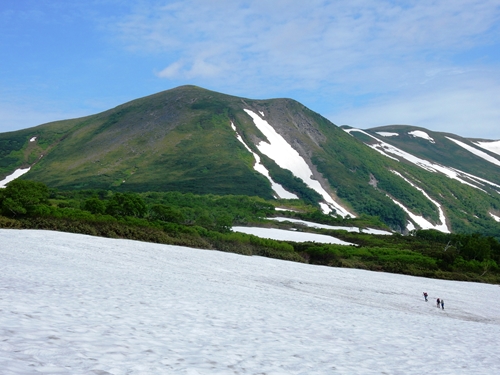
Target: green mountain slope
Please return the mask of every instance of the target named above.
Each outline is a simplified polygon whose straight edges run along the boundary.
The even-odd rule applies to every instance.
[[[376,216],[396,230],[428,225],[418,222],[421,217],[429,225],[451,230],[491,232],[498,231],[499,225],[491,214],[500,214],[500,189],[490,184],[480,187],[478,181],[467,184],[406,161],[384,155],[373,149],[374,136],[425,159],[461,170],[500,185],[500,178],[497,167],[463,149],[442,134],[432,133],[435,143],[416,137],[380,137],[377,132],[408,131],[389,127],[362,133],[339,128],[323,117],[291,99],[255,100],[231,96],[192,86],[184,86],[135,100],[104,112],[83,118],[56,122],[14,132],[0,134],[0,180],[18,168],[32,167],[22,178],[44,182],[48,186],[66,190],[95,188],[119,191],[177,191],[204,194],[259,196],[268,199],[278,196],[267,177],[254,169],[257,156],[272,179],[300,198],[324,209],[326,202],[322,192],[299,177],[293,165],[287,168],[259,150],[259,144],[273,141],[267,138],[245,110],[250,110],[268,122],[284,141],[298,153],[320,188],[339,205],[354,215],[366,214]],[[466,157],[460,159],[455,155],[465,152]]]

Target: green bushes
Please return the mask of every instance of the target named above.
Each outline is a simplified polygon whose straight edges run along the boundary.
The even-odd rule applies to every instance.
[[[418,276],[431,277],[437,277],[437,271],[441,271],[437,259],[421,253],[414,251],[402,249],[371,247],[359,247],[335,245],[297,244],[294,249],[310,261],[308,263],[342,267],[352,267],[387,272],[407,274]],[[498,270],[495,264],[488,264],[490,270]],[[476,267],[473,271],[478,272],[479,268]],[[482,264],[481,271],[487,264]]]
[[[106,206],[106,213],[116,217],[144,217],[148,211],[146,205],[144,201],[138,194],[132,193],[115,193],[112,197],[108,202]]]
[[[16,217],[24,215],[34,214],[36,210],[43,210],[40,207],[48,204],[49,191],[46,185],[38,182],[22,180],[16,179],[8,184],[6,188],[0,191],[0,208],[3,215],[11,217]]]
[[[93,214],[103,214],[106,210],[106,206],[104,202],[100,199],[96,197],[92,197],[92,198],[87,199],[84,203],[82,208],[87,211],[91,212]]]

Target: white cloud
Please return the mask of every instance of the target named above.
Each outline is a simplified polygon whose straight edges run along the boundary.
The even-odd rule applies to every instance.
[[[162,78],[174,78],[179,76],[184,64],[180,61],[176,61],[157,73],[158,76]]]
[[[451,2],[427,0],[417,2],[367,1],[338,2],[330,1],[297,2],[281,1],[211,1],[194,0],[170,3],[165,6],[156,6],[152,3],[118,23],[116,31],[129,48],[159,54],[165,58],[164,68],[156,75],[169,79],[202,79],[197,83],[233,94],[258,97],[288,96],[293,89],[308,95],[332,97],[329,112],[341,115],[341,122],[365,121],[370,117],[369,125],[381,125],[394,118],[393,122],[402,122],[434,127],[441,122],[450,128],[474,119],[481,121],[485,129],[490,127],[498,107],[498,91],[491,87],[485,92],[479,83],[469,89],[448,83],[443,88],[439,82],[453,77],[459,81],[476,69],[476,76],[485,77],[488,69],[498,69],[483,59],[478,67],[475,61],[464,62],[458,57],[474,48],[500,43],[497,33],[500,10],[497,1],[464,0]],[[333,97],[344,96],[353,103],[352,111],[346,110],[345,103],[336,102]],[[378,98],[377,102],[359,103],[358,95]],[[326,105],[328,99],[316,99]],[[336,124],[340,118],[331,118]]]
[[[128,46],[137,49],[164,50],[168,52],[175,50],[193,58],[205,52],[205,47],[215,43],[221,47],[221,52],[231,52],[243,58],[251,58],[265,65],[272,63],[292,67],[298,63],[311,62],[319,63],[326,70],[343,68],[348,63],[367,64],[366,57],[375,56],[384,61],[409,57],[413,60],[417,51],[464,50],[477,41],[477,37],[494,25],[498,18],[498,2],[461,1],[453,2],[420,1],[413,6],[400,7],[389,1],[374,1],[352,2],[347,5],[331,2],[318,1],[306,3],[298,2],[272,2],[254,1],[249,4],[243,1],[186,1],[169,4],[163,7],[143,7],[140,12],[129,16],[117,25],[119,32]]]

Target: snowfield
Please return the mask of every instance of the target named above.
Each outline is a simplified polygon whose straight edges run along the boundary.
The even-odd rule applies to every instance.
[[[213,251],[46,231],[0,229],[0,371],[1,375],[22,374],[268,374],[500,374],[500,309],[499,286],[428,279],[360,270],[332,268]],[[435,308],[436,297],[445,298],[445,310]],[[428,291],[430,302],[423,302],[422,291]]]

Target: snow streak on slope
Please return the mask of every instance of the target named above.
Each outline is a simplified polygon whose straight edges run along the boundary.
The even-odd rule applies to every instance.
[[[271,259],[180,247],[45,231],[0,229],[0,373],[8,375],[59,374],[63,375],[226,374],[309,374],[393,374],[417,375],[500,374],[498,342],[500,335],[500,302],[497,285],[449,281],[351,269],[323,267]],[[445,310],[436,308],[434,300],[439,297],[445,299]],[[423,302],[422,291],[429,293],[430,302]]]
[[[391,132],[377,132],[377,134],[382,135],[380,136],[386,137],[399,136],[399,133]]]
[[[485,160],[498,166],[500,166],[500,161],[497,159],[484,152],[462,142],[449,137],[445,137],[473,154],[482,158]]]
[[[267,138],[268,142],[260,142],[257,146],[258,150],[275,161],[281,168],[290,170],[295,176],[300,178],[312,189],[321,195],[328,205],[322,205],[323,211],[327,213],[334,208],[338,214],[344,217],[348,215],[354,217],[356,216],[349,212],[335,201],[321,185],[318,181],[312,178],[313,173],[306,162],[292,146],[288,144],[284,138],[276,132],[274,128],[266,121],[250,110],[243,110],[252,118],[254,123],[257,127]]]
[[[12,173],[13,174],[7,176],[2,180],[0,182],[0,188],[5,188],[8,183],[12,181],[26,173],[30,170],[30,167],[23,169],[18,169]]]
[[[350,129],[343,129],[349,133],[354,132],[359,132],[368,136],[377,141],[377,143],[368,145],[370,147],[385,156],[395,160],[399,161],[398,157],[402,158],[416,165],[421,168],[431,172],[443,174],[449,178],[453,179],[482,191],[487,192],[480,187],[486,184],[492,187],[500,188],[500,186],[490,181],[478,177],[455,168],[447,167],[417,157],[393,146],[360,129]]]
[[[268,171],[265,166],[261,163],[260,156],[253,152],[246,144],[242,138],[238,133],[236,128],[232,122],[230,127],[235,131],[237,139],[241,142],[244,146],[254,157],[256,161],[254,168],[255,170],[263,175],[270,181],[272,189],[279,198],[288,199],[299,199],[296,195],[287,191],[282,185],[275,182],[272,179]]]
[[[489,213],[490,215],[495,221],[500,222],[500,217],[491,213]]]
[[[393,170],[391,172],[403,179],[413,187],[418,190],[430,201],[437,207],[439,214],[439,219],[442,224],[436,225],[432,224],[427,220],[420,216],[416,215],[412,213],[405,207],[401,203],[397,202],[392,198],[391,199],[408,213],[413,220],[423,229],[433,229],[441,231],[441,232],[450,233],[450,231],[446,224],[446,218],[443,210],[441,206],[438,202],[434,200],[421,188],[417,186],[398,172]]]
[[[487,150],[497,154],[500,155],[500,140],[498,141],[482,141],[472,142],[474,143],[480,147]]]

